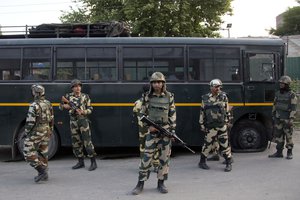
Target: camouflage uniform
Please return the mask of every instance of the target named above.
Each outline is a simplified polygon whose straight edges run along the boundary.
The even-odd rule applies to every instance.
[[[26,138],[24,142],[24,156],[26,161],[39,172],[39,176],[35,177],[35,182],[39,182],[40,180],[44,180],[48,179],[47,169],[48,167],[48,145],[53,129],[53,124],[54,120],[53,109],[51,103],[43,97],[45,93],[43,87],[39,85],[33,85],[32,90],[34,97],[34,102],[30,104],[26,120],[25,126],[25,130]]]
[[[78,164],[71,168],[76,169],[84,167],[84,160],[83,162],[84,155],[83,148],[85,148],[87,155],[87,157],[91,158],[91,166],[89,170],[95,170],[93,168],[97,167],[95,160],[96,154],[91,138],[90,122],[87,116],[92,113],[93,109],[91,105],[91,101],[88,95],[84,93],[80,93],[77,97],[74,92],[68,93],[64,96],[69,102],[75,105],[76,109],[83,110],[84,114],[82,115],[77,114],[75,109],[69,109],[70,121],[71,139],[72,141],[73,153],[78,160]],[[73,80],[70,87],[73,87],[77,82],[81,87],[81,82],[78,80]],[[60,109],[63,110],[63,101],[60,105]],[[93,163],[95,164],[95,167],[92,167]]]
[[[93,144],[91,140],[91,134],[89,122],[87,115],[91,114],[93,108],[91,105],[91,101],[88,95],[83,93],[81,93],[79,97],[75,96],[75,94],[73,93],[69,93],[65,95],[66,99],[67,99],[75,104],[78,109],[84,110],[85,114],[86,115],[77,115],[75,111],[71,109],[69,110],[70,120],[71,138],[72,142],[73,152],[76,158],[83,158],[84,156],[83,147],[84,147],[86,151],[89,158],[96,156],[96,153],[95,153]],[[59,107],[62,109],[62,106]]]
[[[231,162],[230,164],[231,156],[231,149],[229,143],[227,129],[227,124],[229,121],[229,108],[227,95],[223,92],[219,92],[216,96],[211,93],[202,96],[202,103],[200,113],[199,122],[201,127],[205,134],[204,144],[202,148],[201,159],[198,167],[205,169],[210,169],[206,164],[206,159],[212,149],[214,141],[218,141],[221,154],[223,155],[226,161],[226,166],[225,171],[231,171]],[[220,87],[222,84],[220,80],[214,79],[211,83],[211,87],[214,87],[213,82],[214,80],[219,80],[216,82],[220,85],[215,85]]]
[[[283,157],[282,151],[283,151],[285,140],[287,141],[285,146],[288,150],[287,157],[288,159],[292,159],[292,150],[294,145],[292,140],[293,130],[293,121],[295,118],[297,103],[297,98],[295,92],[291,91],[289,87],[291,80],[289,76],[284,76],[280,78],[279,82],[285,84],[285,88],[281,89],[281,90],[276,92],[275,95],[274,103],[272,111],[272,115],[274,122],[274,137],[276,145],[277,152],[269,157]]]
[[[139,133],[139,142],[140,158],[142,159],[144,155],[145,148],[146,134],[148,132],[148,128],[145,126],[143,126],[143,124],[140,120],[141,117],[139,115],[140,112],[142,107],[142,98],[136,101],[133,108],[133,112],[136,118],[137,118]],[[156,148],[156,150],[153,156],[152,164],[156,169],[159,165],[159,152]]]
[[[164,184],[164,180],[167,180],[168,176],[172,142],[170,138],[165,136],[160,135],[160,133],[156,132],[151,132],[148,130],[146,134],[145,149],[143,157],[141,160],[137,187],[132,191],[132,194],[136,195],[140,193],[143,189],[144,182],[149,178],[150,172],[151,164],[156,147],[159,152],[159,158],[160,164],[157,175],[158,181],[158,190],[162,193],[166,193],[168,192]],[[171,132],[175,133],[176,121],[176,112],[174,100],[174,95],[166,90],[165,79],[163,74],[159,72],[154,72],[151,77],[150,84],[155,81],[159,82],[163,82],[163,87],[162,91],[160,95],[155,94],[152,86],[149,92],[143,94],[142,101],[142,108],[140,113],[140,117],[144,115],[148,117],[156,123],[167,129]]]

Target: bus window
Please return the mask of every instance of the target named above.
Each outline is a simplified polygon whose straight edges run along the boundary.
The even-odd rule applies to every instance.
[[[168,81],[179,81],[184,79],[184,59],[183,48],[175,47],[170,48],[168,47],[163,47],[159,48],[153,48],[154,64],[154,71],[159,71],[163,73]]]
[[[238,48],[218,48],[212,49],[214,48],[196,47],[191,47],[189,50],[189,70],[188,79],[191,80],[210,81],[211,79],[218,78],[226,82],[232,82],[241,80],[240,72],[240,52]]]
[[[7,48],[3,49],[0,49],[0,80],[18,80],[20,79],[21,53],[21,49],[19,48]]]
[[[249,63],[250,75],[250,81],[274,81],[275,72],[274,71],[274,55],[272,54],[262,54],[248,53]]]
[[[123,64],[124,62],[123,80],[128,81],[142,81],[149,80],[149,76],[150,78],[152,71],[153,73],[153,63],[152,52],[152,48],[140,47],[125,47],[127,48],[123,48]]]
[[[241,74],[240,65],[240,50],[237,48],[218,48],[216,49],[215,50],[215,62],[214,66],[215,70],[215,74],[214,72],[215,77],[219,78],[223,81],[233,82],[237,81],[241,81],[241,79],[240,72]]]
[[[87,75],[86,79],[88,80],[103,81],[113,81],[117,79],[116,70],[116,48],[112,48],[108,47],[110,48],[87,48],[87,61],[86,65],[87,69]]]
[[[78,48],[72,47],[74,48],[65,47],[67,48],[57,48],[56,71],[56,79],[59,80],[71,80],[75,78],[83,80],[85,79],[85,48]]]
[[[25,80],[48,80],[50,79],[51,71],[51,48],[35,47],[33,48],[24,48],[23,50],[22,71],[22,78]]]
[[[212,79],[213,67],[213,52],[212,48],[194,47],[190,47],[189,52],[189,66],[188,71],[189,69],[188,79],[190,80],[194,80],[209,81]]]

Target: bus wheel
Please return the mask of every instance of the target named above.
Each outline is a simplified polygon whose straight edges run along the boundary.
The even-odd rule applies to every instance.
[[[262,151],[266,149],[267,145],[267,141],[266,132],[264,126],[259,121],[247,120],[243,120],[237,123],[233,128],[231,132],[231,142],[233,151],[242,152],[248,152],[254,151],[252,152]]]
[[[50,160],[57,152],[60,145],[59,140],[58,134],[57,133],[54,128],[54,130],[53,133],[50,138],[48,149],[48,159]],[[24,136],[25,132],[24,126],[20,131],[16,139],[17,142],[18,140],[17,146],[20,153],[22,157],[24,157],[23,155],[24,143],[25,137],[24,139],[20,139]]]

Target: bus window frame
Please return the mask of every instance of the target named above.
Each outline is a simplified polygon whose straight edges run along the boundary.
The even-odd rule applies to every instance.
[[[252,50],[250,51],[245,51],[243,52],[245,60],[244,62],[246,69],[245,68],[244,78],[244,82],[249,83],[268,83],[272,84],[276,83],[279,77],[279,71],[278,71],[280,67],[280,54],[279,52],[265,51],[257,50]],[[274,75],[273,79],[270,81],[264,81],[250,80],[250,57],[247,55],[255,53],[256,54],[272,54],[274,63],[273,64],[274,72],[273,70]]]
[[[217,45],[213,44],[215,45],[187,45],[187,51],[186,55],[187,63],[187,82],[196,83],[206,83],[210,81],[200,80],[190,80],[188,76],[189,72],[190,62],[190,49],[193,48],[203,48],[201,49],[210,48],[212,51],[212,56],[203,59],[209,59],[211,58],[213,63],[211,64],[215,65],[216,61],[216,60],[221,59],[225,60],[230,59],[234,59],[234,57],[230,58],[221,58],[216,56],[215,49],[238,49],[239,55],[239,57],[235,59],[239,61],[239,67],[240,73],[239,71],[240,79],[235,81],[222,80],[222,78],[219,79],[221,79],[223,83],[232,83],[236,84],[237,83],[239,84],[244,82],[244,74],[243,76],[245,69],[243,68],[247,67],[243,64],[243,45]],[[214,77],[217,78],[219,77]]]
[[[86,79],[86,75],[85,75],[85,79],[78,79],[85,83],[114,83],[119,81],[119,69],[118,64],[119,66],[118,60],[119,54],[118,45],[112,44],[114,45],[88,45],[84,44],[86,45],[53,45],[53,58],[54,56],[53,66],[54,70],[53,75],[53,81],[59,83],[68,83],[72,80],[60,80],[56,78],[57,76],[57,48],[84,48],[85,55],[84,56],[84,64],[85,62],[84,70],[86,74],[87,68],[87,66],[86,65],[88,60],[87,55],[87,49],[90,48],[115,48],[116,53],[115,56],[115,64],[116,62],[115,69],[115,76],[116,76],[115,80],[94,80]],[[74,78],[75,79],[78,77]]]
[[[121,59],[120,66],[121,64],[120,71],[120,81],[126,83],[142,83],[149,82],[150,78],[149,76],[149,80],[125,80],[124,77],[124,52],[124,48],[135,48],[133,47],[140,48],[151,48],[152,52],[152,68],[153,72],[156,71],[154,65],[155,61],[154,52],[154,48],[181,48],[182,50],[183,56],[182,54],[183,64],[183,79],[174,80],[170,80],[166,79],[167,82],[174,83],[181,83],[186,82],[186,66],[187,68],[186,61],[186,46],[185,44],[173,45],[158,45],[145,44],[141,45],[120,45],[120,61]]]

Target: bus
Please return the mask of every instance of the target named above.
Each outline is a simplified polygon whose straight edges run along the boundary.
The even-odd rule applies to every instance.
[[[0,145],[10,146],[12,150],[12,158],[16,157],[22,149],[23,141],[19,139],[24,135],[24,125],[29,104],[32,100],[30,86],[37,83],[42,84],[46,90],[46,98],[53,102],[55,118],[55,129],[50,141],[49,154],[51,158],[63,146],[71,146],[68,112],[61,112],[58,108],[62,95],[70,91],[70,81],[76,78],[83,82],[83,92],[90,95],[94,109],[90,117],[92,130],[92,138],[96,147],[138,147],[138,131],[136,122],[132,114],[132,109],[135,101],[141,97],[143,85],[148,84],[150,75],[156,71],[162,72],[166,77],[168,90],[174,93],[177,113],[177,126],[176,131],[179,137],[192,146],[202,146],[204,136],[200,133],[199,120],[199,114],[202,95],[208,93],[210,80],[217,78],[223,81],[223,90],[227,93],[234,117],[230,134],[231,147],[235,151],[261,151],[265,150],[272,133],[271,110],[278,79],[284,74],[285,52],[285,43],[280,39],[260,39],[248,38],[234,39],[173,37],[175,38],[117,37],[113,38],[87,37],[77,38],[30,38],[0,39]]]

